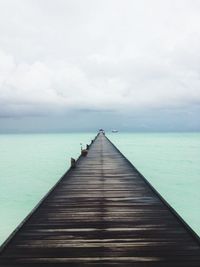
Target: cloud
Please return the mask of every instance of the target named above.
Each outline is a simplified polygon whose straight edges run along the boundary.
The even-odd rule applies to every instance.
[[[61,1],[29,0],[13,1],[7,0],[0,3],[0,15],[1,21],[0,34],[0,116],[23,116],[58,114],[63,114],[69,110],[93,110],[116,111],[120,112],[146,109],[175,108],[194,106],[198,106],[200,102],[200,74],[199,70],[200,54],[200,21],[199,16],[200,6],[198,1],[171,1],[163,2],[157,0],[128,1],[111,0],[105,1]]]

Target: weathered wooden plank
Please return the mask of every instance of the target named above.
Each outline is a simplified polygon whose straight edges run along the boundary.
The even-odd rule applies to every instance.
[[[151,187],[142,176],[123,156],[104,135],[100,134],[90,148],[88,155],[79,159],[77,167],[66,173],[56,186],[6,245],[0,255],[0,266],[15,267],[23,267],[80,266],[124,266],[147,267],[185,266],[189,267],[200,266],[200,243],[191,230],[179,218],[173,211]]]

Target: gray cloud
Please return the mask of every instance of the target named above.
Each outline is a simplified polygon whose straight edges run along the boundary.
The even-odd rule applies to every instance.
[[[132,112],[142,115],[147,111],[154,112],[158,109],[182,110],[181,116],[185,116],[184,110],[191,110],[194,115],[193,106],[200,106],[200,1],[178,0],[173,1],[147,0],[136,1],[130,0],[104,0],[100,1],[88,0],[83,1],[79,0],[19,0],[0,0],[0,117],[45,116],[61,116],[75,110],[86,113],[92,111],[114,111],[118,114],[128,114]]]

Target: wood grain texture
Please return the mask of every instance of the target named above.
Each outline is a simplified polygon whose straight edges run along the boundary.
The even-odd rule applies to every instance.
[[[87,156],[80,158],[75,168],[66,173],[54,189],[42,202],[30,217],[9,241],[0,254],[0,266],[14,267],[31,267],[84,266],[159,267],[174,266],[189,267],[200,266],[200,245],[198,241],[181,221],[150,187],[139,173],[113,145],[103,134],[99,134],[90,148]]]

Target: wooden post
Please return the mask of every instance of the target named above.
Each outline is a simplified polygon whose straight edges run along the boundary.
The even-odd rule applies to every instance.
[[[88,150],[84,149],[81,150],[81,155],[83,156],[87,156],[88,152]]]
[[[76,160],[73,158],[71,158],[71,168],[75,168],[76,166]]]

